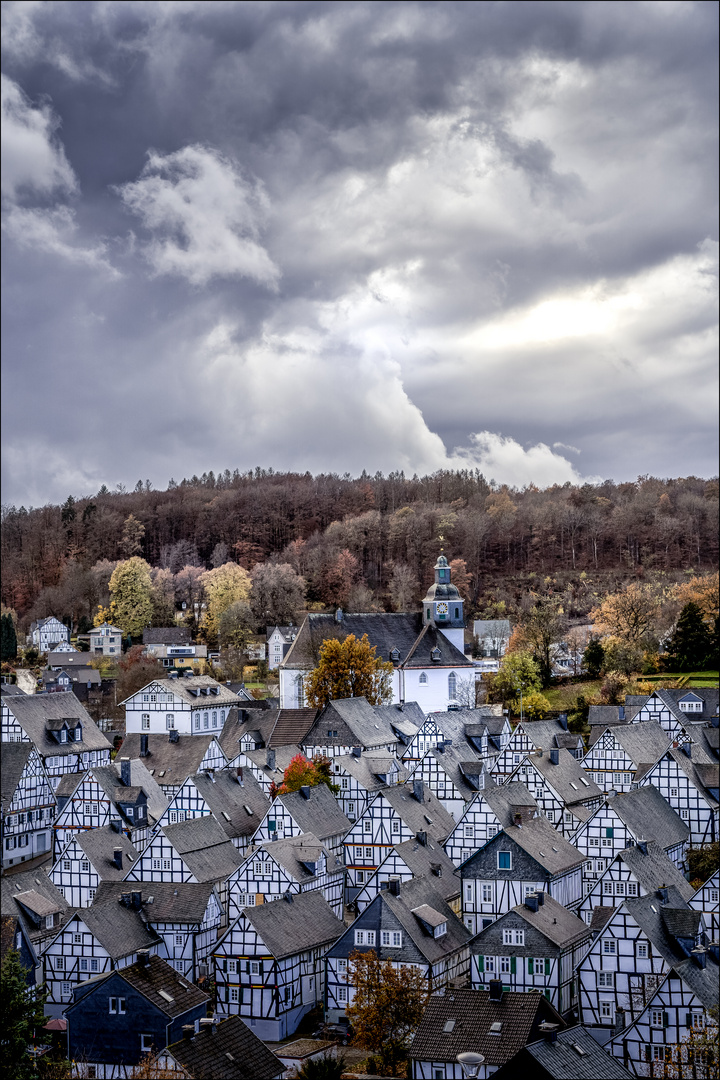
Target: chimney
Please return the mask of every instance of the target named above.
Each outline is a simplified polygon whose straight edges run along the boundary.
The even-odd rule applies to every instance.
[[[548,1022],[549,1021],[544,1021],[538,1025],[538,1030],[543,1033],[546,1042],[552,1044],[557,1041],[558,1028],[561,1025]]]
[[[530,911],[537,912],[539,907],[538,895],[534,893],[530,893],[525,896],[524,905]]]
[[[276,768],[276,753],[275,749],[271,748],[267,748],[266,753],[266,767],[274,771]]]
[[[121,780],[124,786],[131,787],[131,776],[130,761],[129,757],[122,757],[120,761],[120,766]]]
[[[308,800],[310,799],[310,786],[304,785],[299,789],[303,799]]]
[[[391,895],[398,896],[400,889],[400,878],[391,878],[387,884],[387,890]]]
[[[413,782],[413,794],[418,802],[422,803],[424,799],[424,783],[422,779],[414,779]]]
[[[692,753],[692,743],[686,742],[682,744],[681,748],[687,757],[691,759]]]
[[[243,769],[242,767],[237,767],[237,781],[240,786],[244,786]]]
[[[436,748],[439,753],[444,754],[445,752],[445,743],[443,742],[439,742],[441,743],[438,743]]]
[[[337,608],[335,615],[335,621],[338,623],[342,623],[343,619],[343,612],[341,608]]]
[[[559,749],[550,749],[550,760],[552,764],[556,766],[559,765]]]
[[[140,967],[149,967],[149,950],[145,949],[140,949],[137,954],[138,958],[138,963]]]
[[[168,733],[169,743],[177,743],[179,740],[179,731],[176,729],[171,729]]]
[[[352,749],[352,755],[357,758],[360,758],[362,753],[362,747],[358,746],[354,746]]]
[[[142,907],[142,891],[133,891],[131,894],[131,902],[133,910],[139,911]]]
[[[542,906],[544,903],[544,896],[545,894],[543,890],[537,890],[536,894],[539,906]]]
[[[119,870],[123,870],[123,853],[121,847],[115,847],[113,851],[113,863],[115,867]]]
[[[292,904],[294,900],[292,893],[288,890],[284,893],[283,898],[287,903]]]
[[[563,730],[568,731],[568,726],[567,713],[563,712],[558,717],[558,721],[563,729]]]
[[[711,726],[717,729],[720,723],[720,716],[718,715],[714,715],[711,719]]]
[[[120,819],[115,818],[110,820],[110,825],[112,830],[117,833],[121,833],[122,829],[122,825]]]
[[[241,724],[247,721],[248,717],[248,711],[244,709],[238,709],[238,722]]]
[[[184,1040],[190,1041],[194,1033],[194,1027],[193,1023],[188,1025],[183,1025],[182,1028],[183,1036]]]
[[[120,900],[123,906],[129,909],[132,905],[132,897],[131,893],[122,893]]]
[[[521,828],[522,826],[522,814],[518,812],[514,813],[514,818],[513,822],[516,827]]]
[[[647,841],[643,839],[637,841],[637,846],[641,852],[642,855],[646,856],[648,853]]]
[[[625,719],[625,706],[621,704],[618,708],[618,716],[619,720],[624,721]]]
[[[431,863],[430,866],[432,874],[437,877],[442,877],[442,865],[438,863]]]
[[[416,839],[421,846],[427,846],[427,831],[418,831],[416,834]]]
[[[700,969],[706,968],[707,958],[707,952],[705,948],[698,946],[692,950],[690,955]]]
[[[140,757],[143,758],[148,756],[148,737],[147,733],[142,733],[140,736]]]
[[[488,984],[489,990],[489,1000],[493,1002],[501,1002],[502,1000],[503,993],[501,980],[491,979]]]
[[[661,902],[661,903],[666,904],[668,901],[668,887],[662,887],[657,890],[657,895]]]

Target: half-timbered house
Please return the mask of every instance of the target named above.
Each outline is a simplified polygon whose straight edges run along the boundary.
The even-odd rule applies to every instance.
[[[303,786],[297,791],[278,796],[273,803],[253,835],[251,843],[255,845],[312,832],[331,853],[341,856],[343,839],[351,824],[341,810],[333,794],[325,784],[319,784],[311,787]]]
[[[68,627],[54,616],[49,616],[31,623],[29,638],[30,643],[36,647],[40,653],[48,653],[55,649],[63,642],[69,642],[70,634]]]
[[[648,721],[641,725],[631,724],[591,729],[588,751],[583,760],[583,766],[602,791],[629,792],[638,774],[643,775],[671,747],[671,742],[664,728],[656,721]]]
[[[445,850],[455,866],[459,866],[490,838],[506,826],[529,820],[538,815],[539,809],[537,802],[529,792],[525,784],[519,781],[509,781],[498,787],[492,781],[483,791],[476,794],[467,806],[464,814],[455,827],[445,843]]]
[[[0,782],[0,831],[3,868],[31,859],[50,850],[53,822],[56,811],[56,799],[40,755],[36,748],[28,742],[2,744]]]
[[[92,904],[101,881],[120,882],[138,859],[139,853],[125,834],[111,825],[74,833],[53,864],[48,876],[74,908],[85,908]]]
[[[459,821],[469,804],[478,792],[495,783],[488,771],[486,762],[477,754],[465,746],[457,746],[446,740],[430,750],[416,766],[412,773],[412,779],[422,779],[426,785],[435,795],[454,820]]]
[[[158,936],[147,927],[138,910],[120,905],[113,898],[108,902],[74,913],[45,949],[43,958],[48,995],[45,1006],[47,1015],[60,1017],[76,986],[99,974],[124,967],[137,961],[139,951],[157,952],[160,942]]]
[[[688,901],[690,907],[702,913],[706,931],[711,942],[720,942],[720,873],[716,870],[710,878],[702,884]]]
[[[168,1047],[163,1056],[165,1067],[178,1073],[178,1080],[191,1080],[195,1078],[221,1078],[227,1080],[280,1080],[287,1075],[287,1067],[284,1061],[275,1055],[238,1016],[231,1016],[217,1024],[214,1018],[200,1024],[197,1032],[186,1029],[182,1039]]]
[[[228,898],[228,879],[242,862],[242,857],[228,838],[222,827],[212,815],[205,815],[163,827],[149,842],[130,870],[124,877],[124,881],[165,882],[213,883],[223,909],[223,926],[226,921]]]
[[[215,945],[223,917],[222,906],[212,883],[186,883],[182,882],[164,883],[154,881],[146,884],[134,885],[129,893],[126,886],[113,883],[102,883],[97,890],[95,904],[114,903],[120,907],[129,907],[140,912],[147,927],[161,940],[156,953],[181,975],[194,981],[208,973],[208,957]]]
[[[344,839],[344,857],[347,870],[346,901],[350,903],[369,880],[396,844],[415,838],[421,833],[437,842],[444,842],[454,826],[454,821],[436,797],[425,786],[421,779],[380,791],[357,821],[346,832]]]
[[[408,777],[408,772],[398,761],[394,754],[387,751],[364,751],[359,747],[354,747],[351,754],[340,755],[333,759],[331,769],[333,782],[341,789],[335,794],[338,804],[350,822],[354,822],[365,810],[376,793],[386,787],[405,782]]]
[[[3,918],[13,918],[18,922],[24,938],[29,944],[29,958],[34,966],[30,979],[33,984],[41,984],[44,977],[42,958],[44,950],[71,913],[71,909],[63,896],[50,880],[45,870],[37,869],[15,872],[0,879],[1,911]]]
[[[177,793],[170,802],[159,823],[159,827],[202,816],[212,814],[221,825],[227,836],[242,855],[246,852],[251,837],[272,804],[251,773],[239,777],[235,771],[227,769],[219,771],[209,770],[187,778]]]
[[[562,1018],[544,995],[502,990],[501,982],[497,981],[488,992],[469,989],[454,990],[452,994],[432,995],[409,1049],[411,1080],[465,1080],[467,1074],[457,1056],[467,1053],[480,1054],[483,1059],[475,1074],[480,1080],[485,1080],[496,1073],[527,1044],[564,1026]],[[569,1071],[565,1080],[575,1075]]]
[[[339,919],[343,917],[345,868],[342,862],[333,854],[310,832],[273,842],[266,842],[253,850],[229,879],[228,884],[230,922],[245,908],[278,900],[289,892],[293,894],[319,889]]]
[[[594,883],[588,883],[590,887],[578,911],[579,916],[587,923],[591,923],[594,911],[601,907],[612,907],[623,902],[625,898],[634,898],[655,892],[658,888],[674,886],[686,902],[693,894],[693,890],[680,871],[668,858],[662,847],[652,842],[641,840],[618,853],[613,859],[606,861],[606,867]]]
[[[328,950],[345,930],[344,923],[339,920],[319,890],[300,894],[287,893],[283,900],[244,909],[218,943],[213,953],[218,1013],[222,1016],[237,1014],[261,1039],[276,1041],[294,1033],[302,1017],[323,1000],[325,977],[325,957]]]
[[[273,786],[278,787],[283,784],[285,771],[294,757],[301,754],[300,747],[293,745],[286,745],[275,748],[267,747],[254,750],[250,749],[242,750],[230,761],[229,767],[235,771],[237,776],[241,779],[248,773],[254,778],[266,796],[269,796]]]
[[[573,913],[542,891],[526,895],[524,903],[511,909],[473,938],[470,945],[471,961],[471,984],[473,988],[487,987],[490,980],[500,980],[504,990],[542,993],[566,1019],[578,1008],[576,969],[588,950],[592,940],[590,928]]]
[[[656,842],[679,869],[683,869],[689,832],[687,825],[651,784],[626,793],[619,793],[606,798],[590,819],[579,828],[573,838],[573,845],[588,857],[582,872],[586,893],[605,871],[609,861],[631,844],[643,840]]]
[[[224,726],[230,709],[238,704],[237,696],[225,685],[208,676],[155,680],[120,703],[125,706],[127,734],[144,732],[156,735],[174,730],[181,734],[201,736],[211,734],[218,738]]]
[[[134,1069],[152,1053],[162,1054],[166,1046],[182,1038],[184,1026],[196,1027],[205,1015],[209,1002],[208,995],[187,981],[159,957],[141,952],[138,962],[94,977],[74,988],[72,1003],[66,1008],[68,1056],[81,1064],[74,1075],[95,1077],[99,1080],[128,1080],[136,1074]]]
[[[346,1016],[347,1007],[353,1000],[355,992],[349,960],[351,953],[374,951],[382,961],[389,961],[396,967],[411,965],[423,973],[431,991],[466,980],[469,969],[469,942],[471,934],[435,888],[434,879],[417,878],[403,883],[393,883],[393,888],[381,891],[327,953],[325,1013],[328,1020],[336,1023]]]
[[[465,923],[474,934],[509,910],[524,902],[525,896],[531,892],[545,891],[564,906],[573,909],[578,907],[582,900],[582,866],[585,858],[542,816],[522,823],[505,827],[459,867],[459,873],[462,879],[462,915]]]
[[[426,833],[420,832],[415,838],[393,846],[389,853],[355,898],[354,905],[357,912],[362,912],[372,901],[378,892],[391,887],[390,882],[402,882],[417,878],[431,879],[435,888],[458,916],[461,910],[459,878],[454,873],[454,865],[445,853],[440,843],[428,838]]]
[[[57,789],[58,811],[54,826],[54,852],[55,858],[76,833],[116,823],[128,837],[136,848],[142,847],[148,838],[150,829],[156,824],[155,818],[151,815],[146,792],[141,786],[132,784],[131,763],[127,758],[119,762],[121,776],[113,766],[99,767],[82,774],[69,774],[63,777]],[[158,790],[162,802],[166,805],[166,801]]]
[[[251,710],[240,707],[231,708],[218,741],[228,761],[232,762],[239,752],[264,748],[267,744],[276,722],[279,709]]]
[[[681,747],[669,749],[639,781],[641,785],[653,784],[690,829],[690,846],[697,846],[716,841],[719,835],[720,785],[718,764],[697,763],[692,760],[693,744],[687,741]]]
[[[362,697],[332,700],[320,711],[301,744],[302,751],[307,757],[319,756],[334,757],[352,752],[353,747],[359,747],[363,750],[386,751],[394,754],[397,748],[398,738],[384,712],[379,712]]]
[[[64,774],[84,771],[92,767],[110,764],[111,745],[74,694],[69,692],[45,695],[3,695],[1,705],[2,719],[1,742],[31,742],[39,752],[48,778],[54,790]]]
[[[164,735],[128,734],[122,744],[121,753],[133,762],[140,759],[168,799],[174,796],[188,777],[209,770],[219,770],[227,767],[227,761],[216,738],[210,735],[193,736],[181,735],[175,730]]]
[[[604,795],[576,758],[565,748],[542,751],[538,748],[526,756],[510,775],[510,779],[522,781],[532,793],[542,813],[562,831],[565,836],[572,836],[601,804]],[[493,773],[496,778],[501,774]]]
[[[492,764],[492,771],[498,782],[502,782],[501,778],[509,776],[528,754],[539,749],[544,751],[565,749],[579,761],[584,756],[584,745],[581,736],[569,732],[565,715],[561,718],[537,721],[522,721],[516,725],[509,740]]]
[[[500,705],[486,705],[473,709],[455,707],[447,711],[430,713],[424,722],[420,723],[412,737],[402,748],[401,757],[410,767],[413,762],[421,761],[426,753],[441,743],[450,741],[454,745],[469,749],[469,756],[478,755],[490,763],[498,753],[506,747],[512,734],[512,728]]]

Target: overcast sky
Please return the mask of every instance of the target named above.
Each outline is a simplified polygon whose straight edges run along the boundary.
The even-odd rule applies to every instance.
[[[713,2],[451,2],[433,3],[31,2],[3,3],[3,503],[36,505],[148,478],[156,488],[203,471],[255,467],[349,473],[475,466],[500,483],[545,485],[568,480],[717,474],[717,3]]]

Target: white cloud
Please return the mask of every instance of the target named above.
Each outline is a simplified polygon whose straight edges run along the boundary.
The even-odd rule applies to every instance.
[[[194,144],[166,156],[153,151],[139,179],[116,188],[127,207],[138,216],[153,236],[145,248],[145,254],[157,275],[179,275],[196,285],[205,285],[214,277],[243,276],[275,289],[280,272],[258,240],[261,227],[267,217],[268,202],[260,185],[246,180],[233,163],[214,150]]]
[[[18,85],[3,74],[1,95],[2,103],[1,151],[2,155],[2,194],[13,200],[27,190],[44,195],[72,193],[77,189],[77,180],[63,149],[54,136],[59,122],[47,105],[34,107]]]
[[[521,487],[532,484],[541,488],[555,484],[572,483],[582,483],[583,479],[570,462],[542,442],[525,450],[515,439],[487,431],[471,434],[471,446],[467,448],[455,448],[451,460],[452,466],[459,468],[477,468],[489,479],[494,479],[497,483]]]
[[[51,209],[27,208],[12,206],[3,217],[2,227],[8,237],[21,248],[38,250],[96,270],[103,270],[113,277],[120,277],[119,272],[107,261],[105,244],[99,242],[87,247],[78,242],[78,231],[74,213],[70,208],[62,206]]]

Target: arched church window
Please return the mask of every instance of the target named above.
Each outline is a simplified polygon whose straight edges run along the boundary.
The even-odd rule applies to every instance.
[[[419,683],[422,684],[427,684],[428,682],[428,677],[426,673],[422,672],[419,677]]]
[[[457,675],[452,671],[448,677],[448,692],[450,699],[455,699],[457,690]]]

